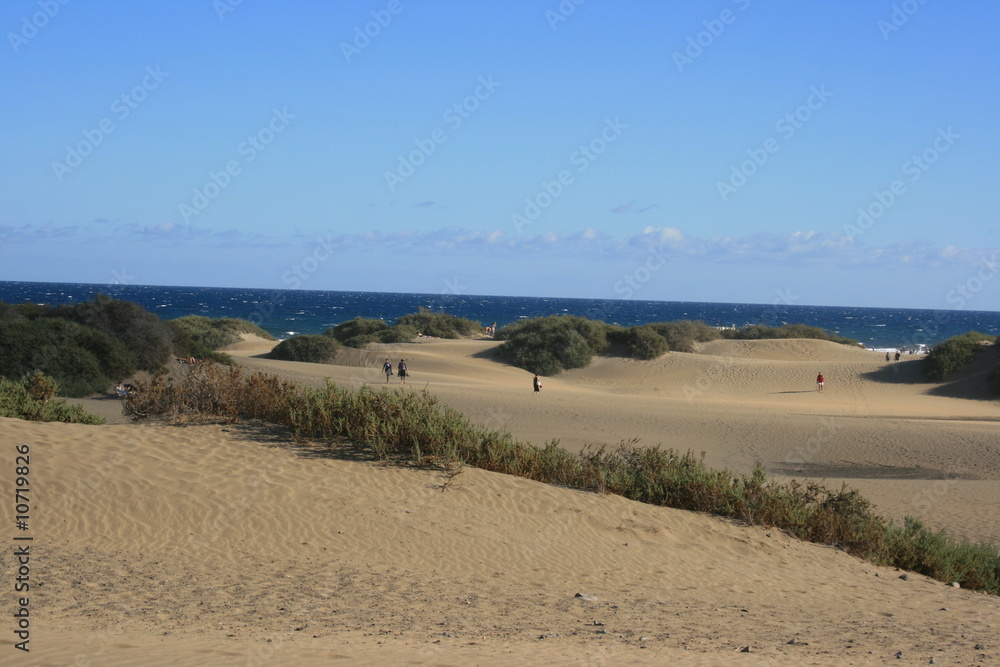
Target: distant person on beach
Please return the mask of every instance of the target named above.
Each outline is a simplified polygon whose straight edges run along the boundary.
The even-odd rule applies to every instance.
[[[898,362],[900,360],[901,356],[901,354],[899,350],[895,351],[894,360]]]
[[[386,381],[387,385],[390,381],[390,378],[393,374],[392,365],[388,358],[386,358],[383,365],[382,369],[386,377]]]
[[[397,366],[397,373],[399,377],[402,384],[405,384],[405,380],[408,374],[407,365],[405,360],[401,359]]]
[[[533,388],[534,394],[539,393],[542,386],[541,382],[537,374],[533,377]]]
[[[890,362],[890,353],[887,351],[885,355],[885,360],[886,362]]]
[[[824,375],[821,373],[818,375],[816,380],[817,384],[817,392],[823,392],[825,384],[825,380]]]

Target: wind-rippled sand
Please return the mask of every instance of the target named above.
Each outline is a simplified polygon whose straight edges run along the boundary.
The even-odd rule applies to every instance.
[[[38,424],[0,418],[0,440],[9,450],[0,482],[3,497],[13,497],[14,443],[31,447],[32,525],[31,654],[15,651],[12,616],[0,638],[2,664],[211,665],[335,664],[494,665],[796,664],[876,664],[905,662],[974,665],[1000,661],[1000,599],[868,564],[835,550],[790,539],[777,530],[739,527],[720,519],[468,469],[449,482],[441,471],[388,467],[291,444],[279,429],[244,426]],[[930,525],[973,539],[1000,539],[1000,404],[986,399],[975,376],[947,388],[922,383],[909,365],[893,370],[872,353],[814,341],[715,342],[695,354],[671,354],[651,362],[599,358],[591,367],[544,379],[542,394],[532,395],[530,374],[490,359],[491,341],[425,341],[344,355],[338,367],[258,359],[263,346],[251,340],[234,350],[244,364],[310,383],[331,379],[354,386],[384,384],[380,361],[406,357],[411,375],[406,387],[431,391],[475,420],[541,443],[556,437],[569,449],[638,437],[641,443],[705,451],[708,463],[747,471],[756,458],[787,476],[820,473],[830,484],[842,479],[862,489],[888,517],[916,514]],[[2,581],[13,582],[14,565],[5,558]],[[13,525],[13,504],[6,502],[0,520]],[[818,371],[827,376],[827,392],[814,391]]]

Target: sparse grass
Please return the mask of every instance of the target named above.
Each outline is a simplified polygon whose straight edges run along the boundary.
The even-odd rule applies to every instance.
[[[332,447],[344,441],[363,446],[377,459],[408,460],[417,465],[441,465],[446,472],[444,488],[454,488],[454,479],[463,465],[569,487],[616,494],[645,503],[716,514],[754,525],[772,526],[809,541],[833,546],[872,562],[914,570],[943,581],[957,581],[967,588],[1000,594],[1000,554],[996,545],[959,543],[941,533],[933,533],[911,518],[900,528],[875,515],[868,500],[845,486],[836,491],[814,483],[779,483],[768,479],[760,462],[749,475],[707,468],[701,456],[627,442],[614,449],[590,449],[578,455],[559,447],[556,439],[543,446],[517,440],[510,433],[475,425],[425,391],[351,390],[331,384],[312,390],[259,373],[245,375],[239,367],[225,368],[207,364],[191,368],[185,380],[174,384],[160,376],[139,385],[137,392],[127,399],[129,409],[138,414],[208,418],[227,420],[258,419],[288,427],[296,438],[325,441]]]

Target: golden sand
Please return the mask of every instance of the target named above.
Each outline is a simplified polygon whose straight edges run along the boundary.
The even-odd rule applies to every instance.
[[[7,469],[0,471],[0,495],[13,498],[15,443],[31,447],[31,653],[17,651],[12,610],[0,625],[0,664],[183,665],[555,665],[754,664],[900,664],[895,653],[921,664],[985,664],[1000,661],[1000,599],[863,562],[836,550],[794,540],[775,530],[738,526],[716,518],[469,469],[449,482],[441,471],[405,469],[328,456],[318,449],[291,444],[277,428],[108,424],[95,427],[0,420]],[[541,444],[555,437],[570,450],[637,437],[641,444],[705,451],[708,464],[744,471],[760,459],[773,473],[849,481],[891,518],[912,514],[959,537],[1000,541],[1000,403],[986,399],[978,376],[945,387],[923,383],[909,358],[891,369],[880,355],[820,341],[716,341],[694,354],[672,353],[650,362],[602,357],[589,367],[545,379],[541,395],[532,395],[531,374],[491,359],[492,341],[435,340],[343,353],[336,366],[261,359],[271,343],[249,339],[230,351],[245,365],[304,382],[385,385],[381,360],[406,358],[411,374],[406,388],[429,390],[476,421]],[[2,573],[6,608],[14,609],[16,564],[5,556]],[[14,504],[5,500],[0,521],[12,527]],[[827,376],[826,392],[816,392],[816,373]],[[116,410],[115,402],[97,401],[88,406]]]

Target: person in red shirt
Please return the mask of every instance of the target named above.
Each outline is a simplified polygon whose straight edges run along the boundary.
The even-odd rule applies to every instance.
[[[822,392],[824,389],[825,379],[822,373],[818,374],[816,381],[817,383],[817,391]]]

